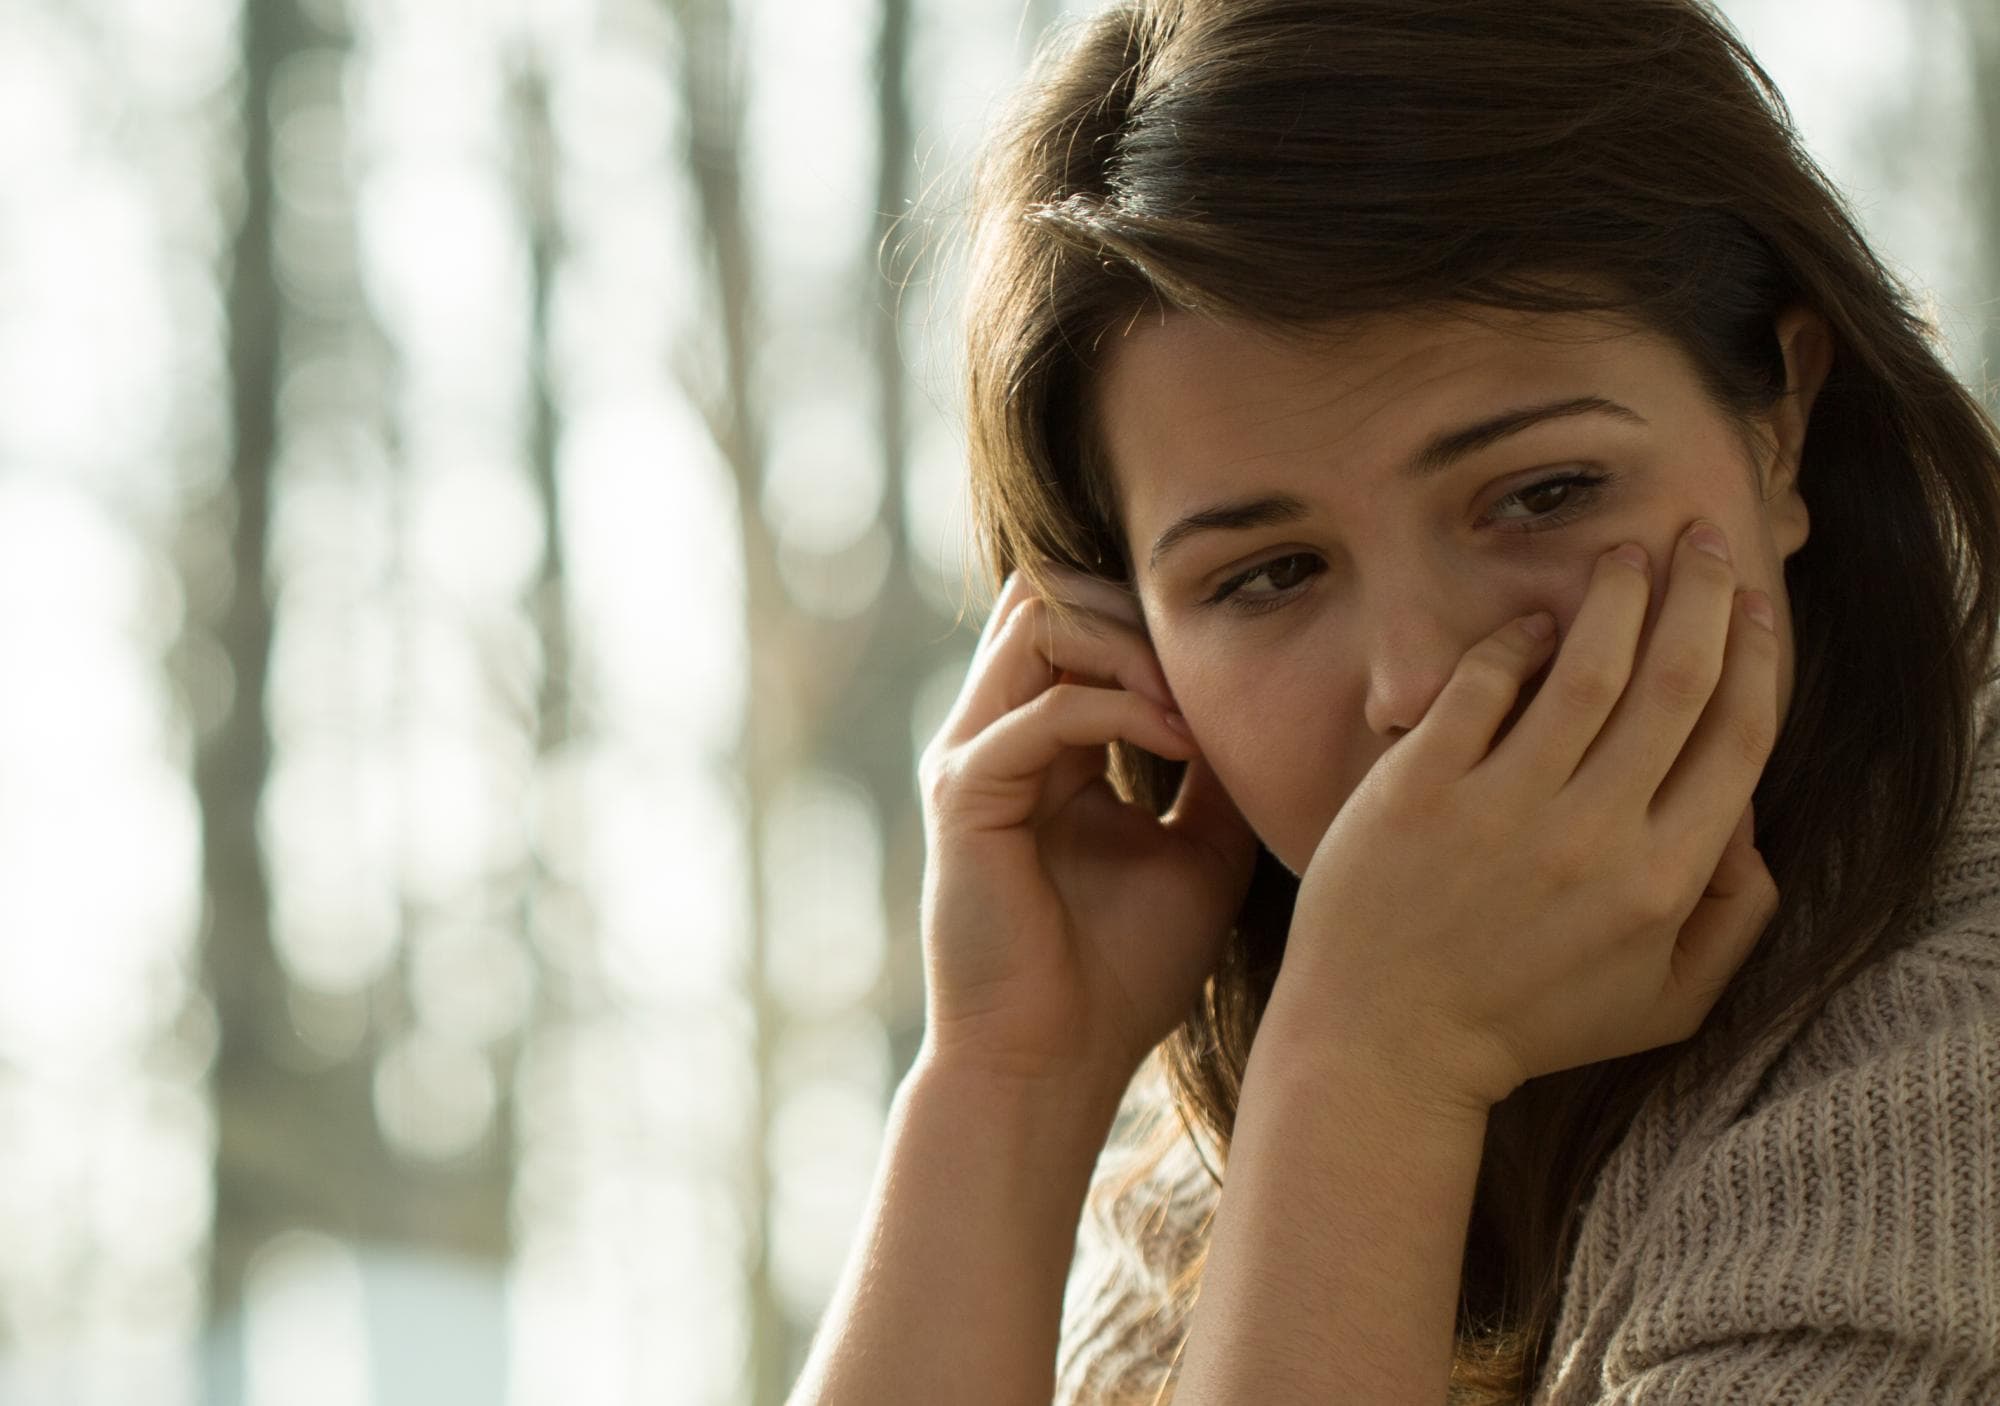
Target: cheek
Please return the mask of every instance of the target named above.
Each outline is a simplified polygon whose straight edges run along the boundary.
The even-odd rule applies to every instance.
[[[1296,710],[1282,712],[1240,696],[1240,690],[1226,700],[1209,699],[1207,708],[1182,698],[1202,755],[1258,838],[1289,866],[1300,852],[1310,854],[1341,799],[1331,793],[1343,769],[1335,742],[1338,721],[1329,708],[1312,715]],[[1258,688],[1259,701],[1277,695],[1275,689]]]

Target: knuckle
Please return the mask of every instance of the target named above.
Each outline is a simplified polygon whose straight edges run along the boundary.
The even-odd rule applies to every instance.
[[[950,788],[957,766],[953,752],[948,749],[929,749],[919,761],[918,778],[923,795],[934,803],[942,800]]]
[[[1655,925],[1673,918],[1683,909],[1685,884],[1678,861],[1683,858],[1677,854],[1671,857],[1663,853],[1641,866],[1637,880],[1630,892],[1635,915],[1647,925]]]
[[[1459,675],[1465,686],[1483,695],[1495,696],[1517,690],[1520,683],[1520,672],[1514,661],[1515,657],[1504,645],[1494,641],[1488,641],[1466,653],[1461,662]]]
[[[1609,710],[1622,690],[1622,682],[1609,667],[1600,662],[1580,660],[1576,667],[1566,671],[1558,669],[1549,682],[1554,685],[1563,704],[1570,709],[1592,713]]]
[[[936,794],[945,784],[954,765],[955,748],[947,742],[941,733],[930,742],[919,757],[916,770],[917,779],[923,794],[927,796]]]
[[[1061,719],[1073,716],[1087,686],[1075,683],[1056,683],[1039,693],[1015,710],[1015,716],[1025,719],[1027,727],[1044,730],[1056,727]]]
[[[948,768],[934,772],[923,784],[921,792],[923,814],[932,822],[940,822],[951,816],[955,790],[950,780]]]
[[[1704,703],[1713,690],[1715,680],[1698,652],[1684,647],[1666,652],[1657,662],[1652,681],[1652,691],[1671,707],[1682,709]]]
[[[1025,603],[1020,598],[1019,593],[1010,586],[1009,590],[1004,592],[994,601],[986,630],[996,642],[1015,622]]]
[[[1541,863],[1542,877],[1548,886],[1558,891],[1566,891],[1579,886],[1600,860],[1584,827],[1565,827],[1558,833],[1553,835],[1542,851]]]
[[[1073,657],[1072,645],[1080,638],[1097,636],[1103,632],[1091,614],[1068,603],[1040,595],[1032,595],[1023,601],[1006,623],[1000,643],[1007,651],[1033,650],[1042,654],[1059,668],[1058,657]]]
[[[1768,757],[1775,743],[1776,723],[1760,709],[1748,715],[1734,717],[1728,725],[1728,731],[1743,760],[1760,766]]]
[[[1035,631],[1046,621],[1048,607],[1045,598],[1039,595],[1030,593],[1013,609],[1003,627],[1003,632],[1016,637],[1024,631]]]
[[[1039,722],[1046,722],[1053,713],[1070,710],[1082,685],[1066,682],[1053,684],[1022,705],[1018,711]]]

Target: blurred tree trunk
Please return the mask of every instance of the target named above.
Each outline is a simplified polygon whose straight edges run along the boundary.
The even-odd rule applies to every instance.
[[[289,59],[327,42],[291,0],[256,0],[242,10],[242,213],[226,275],[228,357],[235,427],[228,495],[193,511],[217,522],[189,524],[197,539],[205,526],[229,538],[234,588],[209,622],[234,681],[227,713],[199,746],[194,775],[202,826],[205,909],[200,949],[203,980],[215,1007],[219,1038],[210,1086],[218,1133],[213,1168],[215,1198],[207,1291],[212,1320],[239,1312],[247,1263],[260,1245],[286,1228],[312,1228],[357,1244],[373,1240],[498,1261],[505,1254],[509,1189],[504,1141],[461,1168],[414,1168],[385,1145],[376,1120],[372,1091],[379,1043],[369,1032],[350,1056],[332,1061],[300,1037],[295,1013],[312,1008],[313,995],[293,987],[273,944],[271,894],[255,818],[272,760],[265,687],[276,616],[266,558],[282,344],[307,321],[284,297],[275,261],[274,82]],[[385,1001],[354,1000],[392,1013],[401,1005],[390,990]],[[343,319],[367,316],[358,291]],[[214,1382],[205,1399],[222,1404]]]
[[[772,793],[786,766],[773,743],[781,730],[776,717],[789,693],[781,673],[789,655],[769,651],[786,623],[773,543],[756,510],[763,451],[749,384],[756,339],[751,249],[747,232],[739,155],[743,121],[742,66],[728,0],[671,0],[679,33],[690,181],[701,221],[704,275],[712,280],[721,319],[695,355],[720,369],[719,385],[688,386],[734,479],[743,527],[747,637],[750,643],[751,676],[737,772],[743,779],[746,853],[755,854]],[[776,1011],[767,987],[764,886],[752,881],[748,891],[750,948],[741,966],[754,1019],[752,1106],[744,1111],[747,1135],[736,1184],[756,1228],[744,1279],[749,1327],[747,1400],[754,1406],[776,1406],[790,1391],[785,1371],[788,1329],[771,1284],[772,1185],[767,1160]]]
[[[235,683],[227,714],[199,752],[194,773],[202,817],[206,914],[201,953],[205,982],[216,1007],[219,1042],[212,1078],[218,1138],[215,1160],[215,1201],[208,1289],[212,1316],[225,1317],[239,1308],[245,1265],[255,1247],[284,1218],[286,1196],[268,1171],[283,1159],[272,1128],[259,1122],[257,1111],[269,1038],[281,1032],[287,985],[272,948],[268,882],[256,830],[256,811],[269,769],[271,745],[265,714],[265,684],[274,621],[265,565],[270,476],[276,440],[276,385],[282,300],[275,272],[273,243],[272,96],[275,70],[301,42],[301,20],[291,5],[274,0],[245,6],[242,17],[244,207],[227,276],[228,351],[235,426],[228,506],[234,584],[216,631]]]
[[[2000,7],[1991,0],[1959,0],[1970,47],[1969,61],[1973,70],[1971,119],[1975,124],[1971,145],[1975,172],[1972,217],[1978,220],[1982,254],[1979,285],[1987,290],[2000,290]],[[1973,304],[1983,312],[1978,344],[1985,377],[2000,377],[2000,316],[1994,312],[1996,294]],[[1992,395],[1985,396],[1988,406],[1997,409]]]
[[[882,279],[868,284],[879,290],[872,326],[878,395],[878,437],[885,463],[883,519],[892,555],[866,644],[823,723],[822,745],[867,786],[882,827],[884,909],[887,919],[888,1024],[892,1053],[892,1079],[908,1069],[922,1036],[924,1001],[918,907],[925,847],[913,765],[910,729],[923,676],[948,628],[916,586],[905,509],[908,474],[908,380],[902,353],[900,306],[915,263],[908,240],[897,233],[911,206],[911,179],[916,160],[908,78],[912,0],[882,0],[877,62],[879,157],[876,193],[877,249],[887,256]]]
[[[884,838],[884,889],[890,925],[886,1000],[895,1079],[907,1068],[921,1034],[923,998],[915,912],[924,849],[908,731],[924,667],[950,627],[915,587],[903,519],[907,385],[898,336],[898,299],[908,268],[896,224],[908,201],[915,152],[906,81],[911,24],[910,0],[881,0],[875,58],[879,152],[873,249],[891,250],[891,267],[858,269],[875,296],[858,308],[856,332],[872,350],[879,443],[886,471],[880,535],[891,555],[884,586],[872,605],[852,620],[828,621],[803,610],[789,598],[778,567],[778,545],[759,512],[764,433],[749,374],[762,336],[740,161],[744,65],[727,0],[677,0],[674,9],[681,30],[692,178],[703,225],[703,252],[720,311],[717,387],[691,386],[737,483],[752,676],[738,772],[745,780],[747,831],[759,837],[777,787],[800,769],[821,765],[859,782],[871,796]],[[753,1406],[777,1406],[795,1381],[816,1325],[789,1322],[775,1298],[770,1275],[770,1180],[766,1165],[775,1055],[786,1018],[767,990],[763,860],[759,854],[745,973],[757,1022],[757,1099],[741,1185],[760,1223],[749,1273]]]
[[[571,741],[576,724],[573,693],[563,507],[556,467],[558,413],[553,399],[549,331],[550,300],[562,241],[556,193],[556,149],[550,116],[547,78],[530,58],[513,87],[519,191],[529,233],[531,289],[529,467],[543,525],[542,561],[527,608],[541,652],[540,687],[531,721],[538,778]],[[514,1088],[519,1051],[564,1001],[565,989],[540,943],[533,940],[537,904],[552,896],[560,880],[546,864],[539,835],[528,853],[528,870],[522,877],[520,931],[534,964],[534,1002],[517,1045],[496,1070],[496,1083],[503,1092],[496,1111],[495,1144],[502,1150],[511,1194],[516,1137]]]
[[[754,284],[754,251],[747,226],[740,155],[743,129],[744,66],[728,0],[678,0],[691,179],[702,224],[704,257],[722,316],[717,329],[722,377],[707,399],[691,386],[736,486],[745,570],[745,622],[751,665],[748,708],[736,770],[744,782],[744,821],[753,867],[747,928],[751,945],[742,966],[754,1019],[753,1106],[745,1111],[747,1135],[738,1185],[757,1227],[744,1277],[750,1333],[747,1401],[753,1406],[779,1406],[788,1394],[811,1334],[799,1332],[782,1311],[772,1280],[773,1186],[769,1170],[770,1126],[775,1109],[774,1064],[784,1015],[769,993],[764,879],[759,840],[777,787],[800,760],[793,744],[801,725],[798,641],[803,623],[787,600],[778,570],[776,545],[757,508],[764,458],[764,435],[750,384],[760,334]]]

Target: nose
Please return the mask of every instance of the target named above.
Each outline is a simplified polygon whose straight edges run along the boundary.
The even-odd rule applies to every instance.
[[[1399,642],[1386,643],[1377,655],[1384,662],[1373,670],[1365,712],[1371,731],[1393,743],[1420,723],[1449,681],[1470,642],[1462,642],[1442,631],[1434,619],[1428,628],[1435,634],[1428,644],[1421,643],[1419,634],[1404,632]],[[1534,700],[1555,661],[1554,651],[1524,683],[1495,736],[1495,745],[1508,733]],[[1563,630],[1559,621],[1558,644]]]
[[[1365,719],[1372,733],[1391,742],[1399,740],[1423,720],[1449,680],[1463,649],[1454,652],[1447,640],[1439,639],[1426,646],[1417,644],[1412,637],[1406,636],[1379,649],[1369,672]]]

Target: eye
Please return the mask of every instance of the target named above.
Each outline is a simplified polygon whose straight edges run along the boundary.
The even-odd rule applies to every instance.
[[[1275,579],[1292,574],[1285,569],[1300,563],[1319,563],[1309,575],[1316,575],[1325,566],[1315,554],[1306,553],[1286,556],[1267,562],[1225,582],[1204,604],[1212,605],[1227,602],[1229,609],[1249,613],[1255,613],[1272,609],[1291,597],[1296,591],[1288,590],[1239,596],[1238,591],[1246,583],[1259,577],[1269,576]]]
[[[1595,496],[1598,489],[1608,481],[1610,475],[1572,472],[1539,481],[1504,497],[1495,504],[1496,508],[1503,504],[1527,500],[1559,489],[1564,491],[1557,506],[1523,521],[1517,531],[1538,531],[1563,525],[1579,515]]]
[[[1314,553],[1296,553],[1269,560],[1226,581],[1202,603],[1207,605],[1226,604],[1230,610],[1251,614],[1275,609],[1300,593],[1301,585],[1260,593],[1241,593],[1241,588],[1260,577],[1270,576],[1275,584],[1284,579],[1300,582],[1324,571],[1324,562]],[[1540,480],[1498,500],[1495,507],[1517,502],[1524,504],[1560,490],[1562,495],[1555,505],[1523,519],[1506,519],[1520,524],[1505,531],[1534,532],[1561,526],[1579,517],[1613,476],[1605,473],[1572,472]],[[1301,571],[1301,564],[1310,564],[1312,569]]]

